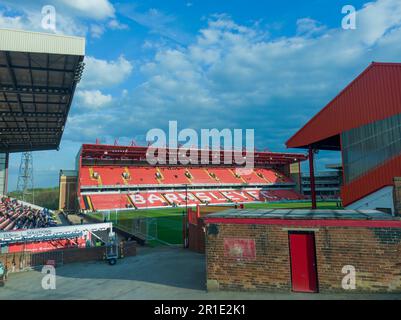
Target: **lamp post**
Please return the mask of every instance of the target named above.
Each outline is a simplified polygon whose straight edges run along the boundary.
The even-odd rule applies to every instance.
[[[185,184],[185,193],[186,207],[186,212],[188,212],[188,186],[189,185]]]
[[[186,208],[183,219],[184,224],[183,222],[184,231],[183,229],[184,236],[183,247],[186,248],[188,247],[186,242],[188,235],[188,228],[189,230],[188,221],[188,186],[189,185],[185,184],[185,196]]]

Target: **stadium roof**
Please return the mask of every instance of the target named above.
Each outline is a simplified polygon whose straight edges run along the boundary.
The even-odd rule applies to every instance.
[[[286,142],[287,148],[306,148],[311,145],[314,149],[331,150],[340,150],[341,146],[340,133],[401,113],[401,63],[378,63],[374,62],[342,91],[326,106],[318,113],[302,128]]]
[[[85,53],[85,38],[15,30],[0,29],[0,152],[16,152],[58,149],[77,83],[80,81],[84,66],[83,61]]]
[[[90,144],[83,144],[79,152],[83,162],[88,163],[99,162],[112,164],[121,161],[142,162],[146,162],[147,154],[149,151],[149,147],[133,146],[120,146],[112,145]],[[301,162],[307,159],[306,155],[299,153],[284,153],[260,151],[255,151],[254,156],[254,163],[256,166],[271,165],[286,165]],[[222,150],[208,150],[208,163],[212,163],[215,159],[216,153],[220,153],[220,163],[224,163],[226,153]],[[201,149],[190,149],[197,151],[199,158],[198,160],[200,164],[205,159]],[[231,151],[233,160],[235,155],[241,154],[241,155],[246,156],[245,151]],[[170,159],[170,150],[166,148],[166,153],[167,159]],[[177,158],[177,153],[181,154],[181,152],[175,151],[173,158]],[[188,151],[186,155],[190,155]]]

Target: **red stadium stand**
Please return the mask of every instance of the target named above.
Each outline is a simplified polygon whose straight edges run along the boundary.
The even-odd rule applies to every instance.
[[[85,211],[93,211],[121,209],[137,209],[192,206],[199,205],[221,205],[239,203],[275,201],[290,201],[303,199],[298,193],[294,191],[296,184],[282,172],[290,172],[290,164],[296,163],[306,159],[305,155],[285,153],[257,152],[255,156],[255,169],[245,170],[232,166],[211,164],[199,166],[172,165],[162,164],[154,167],[146,162],[147,147],[136,147],[110,146],[97,144],[95,145],[83,145],[79,154],[79,189],[78,193],[80,208]],[[225,153],[220,153],[221,161],[225,157]],[[216,156],[211,153],[210,157],[214,160]]]
[[[114,209],[127,208],[130,204],[129,200],[126,194],[92,194],[94,195],[90,195],[90,200],[93,206],[94,211],[95,210],[109,210]]]
[[[172,185],[181,184],[191,184],[191,182],[190,178],[186,176],[186,173],[187,169],[185,168],[165,167],[163,168],[157,168],[158,172],[161,174],[162,178],[160,179],[162,184],[168,184]]]
[[[107,193],[84,195],[90,204],[86,206],[88,210],[97,211],[131,208],[142,209],[149,208],[180,207],[211,204],[211,205],[258,202],[270,202],[283,201],[300,200],[305,199],[299,194],[292,190],[272,190],[238,189],[232,189],[230,190],[208,191],[193,191],[145,192],[138,192],[129,194],[111,193]]]
[[[270,182],[262,177],[264,176],[259,176],[255,170],[252,170],[252,171],[250,174],[242,175],[241,176],[244,181],[248,184],[263,184],[268,183]]]
[[[192,184],[215,184],[216,182],[216,180],[212,178],[209,174],[208,170],[205,168],[189,168],[188,171],[192,177],[191,180]]]
[[[98,181],[100,181],[101,185],[117,185],[124,184],[124,181],[122,176],[123,172],[123,169],[119,167],[93,167],[93,171],[97,173],[99,176]]]
[[[261,175],[262,176],[271,183],[289,183],[294,182],[289,178],[285,176],[286,175],[280,173],[276,170],[268,169],[258,169],[257,168],[256,173]]]
[[[181,185],[202,184],[206,185],[217,184],[229,184],[240,185],[294,183],[291,179],[273,169],[256,169],[244,174],[240,171],[237,172],[235,168],[218,168],[220,167],[203,168],[149,167],[105,167],[98,167],[82,168],[80,177],[82,186],[106,186],[129,185],[152,185],[156,184],[163,185]]]
[[[129,167],[129,172],[131,177],[130,184],[135,185],[141,185],[145,184],[146,185],[159,184],[159,182],[157,179],[157,175],[156,177],[157,172],[156,168],[152,167]]]
[[[80,174],[81,183],[82,185],[91,186],[96,186],[99,184],[97,179],[94,178],[93,175],[94,172],[92,167],[88,168],[86,167],[81,169]]]
[[[220,168],[216,167],[218,168],[212,168],[208,169],[208,173],[209,172],[211,176],[216,178],[217,182],[227,184],[242,184],[246,183],[239,177],[235,176],[235,172],[231,169],[224,168]]]
[[[45,209],[37,209],[33,208],[14,199],[6,197],[2,197],[0,200],[0,231],[10,231],[27,229],[40,228],[50,227],[56,225],[52,218],[49,210]]]

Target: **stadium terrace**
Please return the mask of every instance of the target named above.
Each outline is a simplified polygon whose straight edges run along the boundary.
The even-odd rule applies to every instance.
[[[118,146],[94,144],[84,144],[77,155],[77,180],[72,182],[78,184],[77,193],[79,209],[85,212],[95,211],[177,207],[216,204],[220,205],[287,200],[302,200],[303,196],[299,192],[299,182],[300,162],[306,160],[306,156],[302,154],[263,152],[255,152],[255,168],[241,174],[234,165],[174,165],[154,166],[149,164],[146,157],[147,147],[129,146]],[[217,156],[224,162],[227,151],[218,151],[210,150],[207,154],[208,160],[213,160]],[[177,150],[165,149],[168,158],[172,154],[176,155]],[[67,206],[75,209],[74,204],[70,202]],[[205,152],[198,152],[200,158],[204,156]]]

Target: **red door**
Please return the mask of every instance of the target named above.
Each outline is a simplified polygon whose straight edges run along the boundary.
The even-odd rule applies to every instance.
[[[305,232],[301,233],[297,232],[289,233],[289,239],[291,263],[292,291],[297,292],[317,292],[317,276],[316,267],[315,244],[314,233],[310,232]]]

